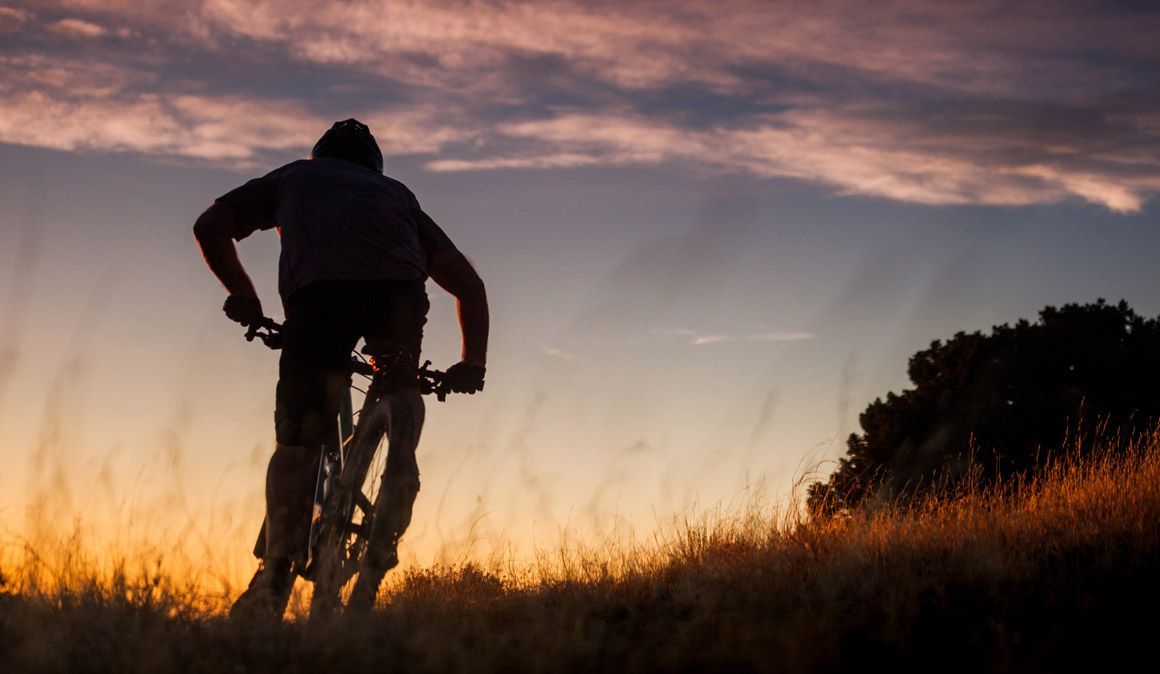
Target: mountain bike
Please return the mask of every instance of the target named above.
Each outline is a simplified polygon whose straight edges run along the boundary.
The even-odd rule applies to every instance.
[[[386,396],[400,385],[418,384],[422,394],[434,394],[442,403],[450,391],[442,371],[429,369],[432,362],[427,361],[417,369],[406,357],[403,349],[387,344],[352,352],[349,373],[368,382],[364,391],[352,383],[341,400],[335,435],[323,445],[316,484],[306,558],[295,562],[295,573],[314,584],[309,614],[312,618],[324,616],[340,607],[342,590],[355,576],[371,541],[379,476],[386,470],[384,444],[387,427]],[[259,340],[271,349],[281,349],[281,325],[267,317],[250,326],[245,336],[248,341]],[[353,409],[351,390],[365,393],[358,413]],[[264,524],[254,551],[260,556],[264,547]]]

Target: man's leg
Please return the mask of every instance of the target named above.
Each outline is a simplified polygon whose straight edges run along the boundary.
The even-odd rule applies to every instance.
[[[293,562],[305,560],[311,512],[322,443],[337,438],[337,413],[343,389],[350,384],[345,365],[357,337],[335,329],[338,322],[321,310],[329,306],[325,298],[308,294],[303,301],[292,302],[283,331],[283,347],[280,361],[275,414],[277,446],[268,466],[265,485],[267,508],[264,531],[265,549],[260,552],[263,561],[249,588],[237,601],[231,615],[278,620],[282,616],[294,582]]]
[[[266,484],[267,515],[266,520],[266,547],[264,559],[271,560],[283,558],[299,562],[305,560],[311,512],[320,458],[321,446],[307,447],[278,444],[267,471]]]
[[[262,556],[262,563],[245,593],[238,598],[231,610],[231,616],[247,619],[279,620],[284,611],[293,586],[293,563],[305,558],[311,511],[321,446],[311,447],[294,446],[279,443],[269,463],[266,478],[265,552]]]
[[[388,449],[387,464],[374,506],[374,519],[368,547],[360,566],[358,577],[348,604],[349,609],[368,610],[373,607],[379,586],[385,573],[398,564],[397,543],[411,522],[413,505],[419,489],[419,471],[416,456],[416,450],[425,417],[425,405],[418,389],[407,389],[385,396],[384,403],[388,405]]]

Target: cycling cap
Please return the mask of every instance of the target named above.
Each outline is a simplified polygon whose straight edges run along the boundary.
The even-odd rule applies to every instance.
[[[317,141],[312,150],[311,158],[334,157],[351,161],[375,170],[381,173],[383,169],[383,159],[381,151],[375,139],[367,126],[352,118],[337,122]]]

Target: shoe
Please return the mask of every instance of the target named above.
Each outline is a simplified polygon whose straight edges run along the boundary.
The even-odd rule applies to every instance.
[[[229,614],[231,621],[253,623],[276,623],[281,621],[290,596],[294,580],[290,560],[285,557],[262,562],[247,588],[232,605]]]

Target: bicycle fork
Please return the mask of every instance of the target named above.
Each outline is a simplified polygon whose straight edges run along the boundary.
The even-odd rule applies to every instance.
[[[353,432],[353,406],[350,388],[347,387],[343,396],[340,400],[340,408],[336,426],[336,434],[334,440],[323,445],[321,453],[310,523],[305,570],[307,574],[312,570],[315,553],[321,530],[323,508],[333,491],[346,460],[346,448]]]

